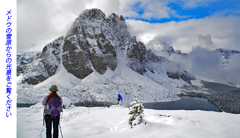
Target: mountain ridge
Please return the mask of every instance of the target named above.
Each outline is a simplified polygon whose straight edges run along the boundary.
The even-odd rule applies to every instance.
[[[32,69],[35,74],[29,72],[30,69],[27,65],[23,66],[21,70],[26,78],[21,81],[31,84],[36,84],[45,80],[55,74],[61,62],[68,72],[74,75],[79,79],[83,79],[94,71],[96,71],[101,74],[105,73],[108,67],[114,71],[117,65],[118,60],[117,57],[117,53],[124,57],[128,62],[127,66],[139,73],[143,75],[146,69],[152,71],[157,68],[151,65],[152,64],[164,62],[174,65],[177,70],[166,73],[175,80],[180,78],[189,83],[195,78],[189,75],[183,68],[181,72],[178,72],[181,67],[174,63],[172,63],[166,59],[155,55],[151,50],[147,50],[145,46],[142,42],[136,40],[136,37],[131,37],[129,32],[127,30],[127,26],[123,17],[115,14],[114,13],[105,18],[105,14],[99,9],[89,9],[91,10],[86,10],[79,15],[73,23],[65,37],[61,36],[48,44],[44,47],[40,55],[36,57],[34,61],[29,64],[35,63],[38,66],[34,69]],[[45,75],[40,75],[39,71],[46,71]],[[26,72],[22,71],[25,67]]]

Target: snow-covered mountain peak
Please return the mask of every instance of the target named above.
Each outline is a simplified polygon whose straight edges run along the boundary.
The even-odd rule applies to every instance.
[[[153,72],[153,70],[159,70],[155,67],[155,64],[161,65],[164,62],[170,62],[162,57],[156,56],[151,50],[147,50],[143,42],[137,41],[136,36],[131,37],[127,29],[127,26],[123,17],[121,15],[120,17],[114,13],[105,18],[105,14],[101,10],[97,9],[89,9],[82,12],[79,16],[73,23],[65,37],[60,37],[51,42],[44,47],[41,54],[36,58],[38,62],[34,63],[36,64],[39,62],[38,66],[42,65],[41,69],[37,67],[35,72],[39,72],[34,76],[30,75],[23,77],[26,79],[22,81],[35,84],[40,82],[38,80],[42,81],[55,74],[60,64],[70,73],[80,79],[84,78],[95,71],[103,75],[109,67],[113,71],[114,71],[120,59],[118,59],[117,54],[120,54],[123,59],[127,60],[126,65],[138,73],[143,74],[147,69]],[[183,72],[185,75],[184,80],[189,83],[193,77],[187,77],[186,70],[177,68],[179,72],[165,71],[173,73],[167,73],[169,74],[175,73],[176,78],[181,78]],[[47,72],[44,76],[40,75],[41,70]],[[35,79],[38,81],[31,81]],[[170,74],[169,77],[173,77]]]
[[[94,8],[92,9],[87,9],[82,12],[79,16],[78,19],[79,19],[84,22],[94,22],[99,20],[101,21],[105,20],[105,13],[104,13],[99,9]]]
[[[68,93],[72,100],[82,100],[86,99],[91,100],[102,100],[114,102],[115,100],[114,95],[121,92],[123,96],[130,97],[125,101],[130,101],[136,95],[144,95],[144,101],[167,101],[178,100],[176,93],[180,93],[180,90],[176,89],[177,86],[181,87],[182,84],[191,84],[191,80],[196,79],[191,76],[182,68],[178,65],[170,61],[163,57],[155,55],[150,49],[146,49],[145,45],[134,36],[132,38],[128,30],[124,18],[113,13],[106,18],[104,13],[98,9],[92,9],[83,11],[73,23],[65,37],[60,37],[51,42],[44,47],[40,55],[36,57],[36,60],[24,66],[20,66],[18,70],[23,70],[22,75],[18,82],[19,86],[29,84],[37,85],[33,91],[47,91],[47,85],[57,84],[59,88]],[[19,91],[24,95],[24,91],[20,88]],[[21,100],[25,99],[24,96],[19,96]],[[169,66],[170,68],[164,67]]]

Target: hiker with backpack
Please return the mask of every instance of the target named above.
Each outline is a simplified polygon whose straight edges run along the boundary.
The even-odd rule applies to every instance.
[[[118,102],[117,105],[121,105],[122,101],[122,97],[119,93],[118,95],[118,99],[117,97]]]
[[[48,138],[52,138],[51,133],[52,125],[53,123],[53,138],[58,138],[58,129],[60,118],[60,112],[62,112],[62,106],[63,102],[62,99],[57,93],[58,90],[56,85],[52,85],[49,90],[51,90],[50,91],[49,95],[45,96],[45,97],[42,102],[42,105],[45,106],[44,109],[44,118],[46,125],[46,137]]]

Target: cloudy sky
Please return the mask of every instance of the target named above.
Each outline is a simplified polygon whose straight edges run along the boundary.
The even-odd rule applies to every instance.
[[[18,35],[17,42],[18,50],[23,49],[42,50],[45,44],[60,36],[65,35],[71,24],[83,10],[91,8],[100,8],[107,16],[113,13],[124,16],[130,32],[131,36],[137,36],[137,39],[144,42],[148,48],[156,49],[160,47],[164,44],[171,45],[176,50],[180,50],[183,52],[190,52],[195,47],[200,46],[208,49],[225,48],[239,50],[240,48],[240,1],[236,0],[153,0],[67,0],[17,0],[17,29]]]
[[[222,55],[210,52],[218,48],[231,49],[240,51],[240,0],[17,0],[17,45],[18,51],[23,50],[36,50],[41,51],[45,45],[60,36],[65,35],[70,26],[80,13],[86,9],[95,8],[101,9],[107,16],[113,13],[124,16],[131,36],[136,36],[138,40],[144,42],[147,48],[156,52],[167,46],[171,46],[176,50],[180,50],[184,53],[189,53],[189,57],[185,58],[176,56],[168,57],[171,60],[179,64],[190,73],[200,79],[224,83],[229,82],[234,82],[240,86],[240,79],[238,74],[240,74],[240,65],[238,62],[240,59],[240,54],[231,57],[227,68],[222,68]]]

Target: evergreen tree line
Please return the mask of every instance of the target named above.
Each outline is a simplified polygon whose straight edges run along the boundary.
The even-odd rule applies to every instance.
[[[74,105],[77,106],[93,107],[110,107],[110,106],[115,104],[110,102],[104,101],[98,101],[94,100],[90,101],[86,100],[82,100],[84,101],[75,102]]]
[[[233,89],[235,90],[230,90],[222,92],[219,92],[213,93],[207,96],[209,102],[211,102],[215,104],[220,110],[221,111],[223,111],[229,113],[240,114],[240,89]]]
[[[208,101],[216,105],[220,111],[223,111],[229,113],[240,114],[240,89],[231,89],[233,90],[221,91],[214,91],[209,94],[199,93],[191,92],[187,92],[177,95],[180,96],[186,96],[193,97],[204,98],[208,99]]]
[[[240,99],[239,101],[240,95],[240,90],[239,88],[223,84],[216,83],[212,82],[203,81],[201,82],[204,86],[204,88],[206,88],[209,90],[210,94],[199,93],[191,92],[185,92],[179,95],[180,96],[186,96],[203,98],[207,98],[209,102],[210,102],[214,104],[218,107],[220,111],[223,111],[229,113],[240,114]]]

